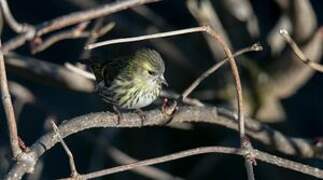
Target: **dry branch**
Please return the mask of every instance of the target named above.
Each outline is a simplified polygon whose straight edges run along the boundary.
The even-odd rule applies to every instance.
[[[277,131],[250,119],[246,119],[246,129],[249,136],[268,145],[275,144],[278,151],[291,155],[295,155],[305,157],[319,158],[319,157],[323,158],[323,154],[316,154],[316,147],[308,141],[301,139],[288,137]],[[123,118],[118,125],[116,125],[117,115],[109,112],[99,112],[84,115],[67,120],[59,126],[59,132],[63,138],[87,129],[103,127],[129,127],[140,127],[142,124],[142,119],[135,113],[129,113],[123,114]],[[192,122],[210,123],[224,126],[231,129],[238,130],[238,123],[236,119],[236,114],[230,111],[223,109],[219,109],[215,107],[192,107],[189,106],[185,107],[180,107],[173,119],[172,122],[176,123],[189,122],[194,123]],[[53,132],[49,132],[36,141],[30,148],[29,156],[34,163],[27,163],[24,161],[18,161],[13,167],[7,175],[7,178],[15,177],[19,179],[26,173],[28,169],[32,169],[32,167],[44,153],[50,149],[59,142],[57,138],[53,138],[56,134]],[[145,112],[146,119],[144,122],[144,126],[149,126],[164,125],[165,122],[168,121],[169,117],[159,110],[153,110]]]
[[[78,176],[81,178],[87,179],[91,179],[104,176],[106,175],[113,174],[130,170],[136,168],[144,166],[158,164],[179,159],[196,155],[210,153],[230,154],[237,155],[245,156],[246,152],[238,148],[227,147],[217,146],[212,146],[208,147],[201,147],[193,149],[183,151],[163,156],[155,158],[140,161],[130,164],[116,167],[98,171]],[[292,161],[254,149],[251,150],[256,159],[274,165],[296,171],[297,172],[305,174],[322,179],[323,179],[323,170],[306,165],[296,162]],[[72,178],[67,178],[63,180],[71,179]]]

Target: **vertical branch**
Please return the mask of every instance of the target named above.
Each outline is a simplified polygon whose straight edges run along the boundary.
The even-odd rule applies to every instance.
[[[13,107],[10,94],[9,91],[5,67],[4,58],[2,51],[0,51],[0,83],[1,87],[2,101],[4,108],[7,121],[8,128],[11,147],[12,153],[14,158],[16,158],[22,151],[19,146],[19,137],[18,137],[16,121]],[[0,41],[0,49],[1,47],[1,39]]]

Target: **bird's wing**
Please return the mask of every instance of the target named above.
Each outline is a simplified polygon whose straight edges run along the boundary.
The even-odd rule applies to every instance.
[[[128,58],[124,57],[120,57],[122,58],[117,58],[107,62],[103,63],[93,63],[91,66],[91,68],[94,73],[96,77],[97,82],[102,82],[100,81],[104,80],[106,84],[107,85],[114,80],[126,65],[127,61]]]

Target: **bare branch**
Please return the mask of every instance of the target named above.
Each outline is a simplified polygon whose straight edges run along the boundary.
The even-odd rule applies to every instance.
[[[204,32],[206,27],[207,26],[202,26],[200,27],[196,27],[178,30],[166,32],[158,33],[133,37],[123,38],[110,40],[94,43],[89,45],[84,48],[87,49],[93,49],[98,47],[110,45],[115,44],[140,41],[151,39],[154,39],[167,37],[179,35],[188,34],[196,32]]]
[[[34,28],[28,28],[32,29],[23,34],[17,36],[5,43],[1,49],[5,55],[8,52],[21,46],[28,40],[34,39],[36,35],[38,37],[57,30],[76,24],[94,19],[112,14],[129,8],[141,5],[161,1],[159,0],[125,0],[123,1],[118,1],[111,3],[98,7],[87,10],[76,12],[56,18],[50,21],[34,26]],[[36,31],[33,30],[36,29]]]
[[[249,136],[261,142],[266,145],[271,145],[278,151],[289,155],[293,155],[301,157],[314,158],[323,158],[322,151],[317,151],[317,147],[309,140],[288,137],[278,131],[275,130],[254,120],[246,119],[247,132]],[[59,131],[62,137],[66,137],[71,135],[91,128],[106,127],[142,127],[142,119],[137,113],[125,113],[117,126],[115,123],[118,117],[117,115],[109,112],[97,112],[88,114],[64,121],[64,123],[59,126]],[[173,117],[172,122],[176,123],[189,122],[200,122],[216,124],[231,129],[238,130],[238,123],[236,119],[236,114],[230,111],[224,109],[213,107],[191,107],[180,107]],[[31,146],[29,154],[33,155],[33,163],[26,163],[19,161],[15,164],[7,175],[7,178],[15,177],[19,179],[26,173],[28,169],[32,169],[33,165],[36,164],[41,155],[52,148],[55,144],[59,142],[57,138],[52,138],[55,136],[54,132],[49,132],[40,138]],[[160,110],[152,110],[145,112],[145,117],[144,126],[149,126],[164,125],[170,117]]]
[[[290,46],[292,50],[299,59],[299,60],[313,69],[322,73],[323,73],[323,66],[317,63],[310,60],[302,51],[296,43],[291,37],[286,29],[281,29],[279,32],[280,34],[289,45]]]
[[[9,135],[11,147],[11,150],[14,158],[18,158],[17,157],[22,151],[19,146],[19,139],[17,129],[16,121],[10,93],[9,92],[8,84],[7,80],[5,64],[3,55],[1,51],[0,52],[0,83],[1,87],[2,101],[4,108],[6,116],[8,129],[9,129]],[[1,39],[0,41],[0,48],[1,46]]]
[[[68,155],[70,168],[71,172],[71,177],[75,178],[76,177],[79,175],[78,171],[77,171],[73,155],[72,153],[64,141],[62,137],[59,132],[59,130],[54,121],[51,121],[52,126],[55,133],[63,147],[67,155]]]
[[[136,168],[144,166],[158,164],[183,158],[201,154],[213,153],[228,154],[240,155],[245,156],[246,152],[238,148],[227,147],[217,146],[211,146],[207,147],[201,147],[179,152],[159,157],[140,161],[130,164],[116,167],[98,171],[82,175],[80,175],[81,178],[90,179],[100,177],[107,175],[130,170]],[[322,179],[323,179],[323,170],[306,165],[296,162],[292,161],[276,156],[253,149],[252,152],[255,156],[255,158],[261,161],[281,167],[296,171],[297,172],[305,174]],[[71,178],[66,178],[69,179]]]

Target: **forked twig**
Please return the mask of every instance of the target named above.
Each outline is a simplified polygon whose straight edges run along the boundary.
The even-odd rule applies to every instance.
[[[68,155],[70,168],[71,172],[71,177],[73,177],[74,178],[79,176],[79,174],[76,168],[76,167],[73,155],[72,153],[64,141],[62,137],[59,132],[59,130],[54,121],[51,121],[51,124],[56,136],[57,136],[58,139],[59,137],[59,141],[62,145],[67,155]]]
[[[22,151],[20,147],[19,146],[19,139],[18,135],[16,122],[15,115],[11,99],[11,97],[8,86],[6,71],[3,53],[0,50],[0,82],[2,98],[2,101],[4,108],[7,121],[7,124],[9,132],[9,137],[11,146],[11,150],[14,158],[18,158],[17,157]],[[0,49],[1,47],[1,39],[0,41]]]
[[[280,29],[279,33],[289,45],[290,46],[292,50],[295,54],[301,61],[302,62],[310,67],[315,70],[319,72],[323,73],[323,65],[317,63],[310,60],[303,52],[292,38],[289,34],[287,30],[285,29]]]

